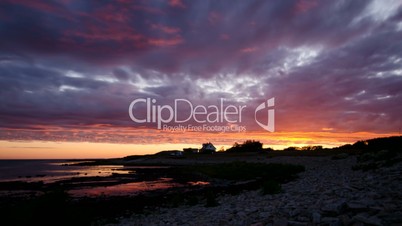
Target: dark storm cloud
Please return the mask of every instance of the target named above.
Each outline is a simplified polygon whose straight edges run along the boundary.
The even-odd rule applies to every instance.
[[[351,25],[352,20],[365,9],[369,1],[329,1],[312,3],[309,7],[302,7],[303,3],[299,1],[284,1],[267,4],[262,1],[233,2],[199,1],[187,5],[186,9],[178,9],[160,1],[141,2],[121,1],[103,4],[95,2],[80,3],[73,1],[67,1],[63,4],[50,2],[38,4],[22,1],[18,3],[5,3],[3,10],[6,18],[1,29],[3,46],[13,51],[23,51],[29,50],[43,54],[57,54],[68,55],[74,58],[83,58],[87,61],[117,63],[132,61],[140,62],[144,66],[161,70],[169,73],[185,71],[199,74],[208,75],[226,68],[242,70],[250,69],[267,51],[271,51],[281,45],[296,46],[304,44],[319,43],[336,46],[364,32],[370,24],[364,20]],[[321,19],[330,16],[327,20]]]
[[[326,1],[304,0],[269,1],[112,1],[108,2],[92,1],[25,1],[3,1],[0,5],[0,126],[4,128],[35,129],[56,126],[67,128],[80,128],[84,125],[95,125],[102,124],[118,128],[126,128],[132,125],[127,114],[128,105],[134,99],[140,97],[157,97],[160,104],[168,104],[175,98],[188,98],[196,104],[215,104],[222,97],[230,103],[246,103],[250,106],[257,106],[268,98],[276,96],[277,127],[279,131],[318,131],[325,127],[341,131],[366,131],[383,132],[396,131],[401,124],[400,111],[402,79],[402,44],[401,5],[395,1]],[[254,112],[245,112],[247,122],[252,130],[259,128],[254,122]]]

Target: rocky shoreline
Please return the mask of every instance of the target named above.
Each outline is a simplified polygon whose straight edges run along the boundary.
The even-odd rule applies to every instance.
[[[176,208],[169,208],[163,207],[155,209],[148,213],[134,214],[129,217],[122,217],[117,219],[118,223],[109,225],[252,225],[256,226],[269,225],[275,226],[296,225],[352,225],[356,226],[363,225],[402,225],[402,166],[401,162],[389,167],[384,167],[366,171],[351,169],[357,164],[356,156],[351,156],[336,160],[330,157],[299,157],[286,156],[267,159],[266,163],[284,163],[305,165],[306,171],[299,174],[300,178],[282,185],[283,192],[273,195],[262,195],[260,190],[242,192],[237,195],[222,195],[217,198],[218,206],[214,207],[206,207],[203,203],[193,206],[180,206]]]

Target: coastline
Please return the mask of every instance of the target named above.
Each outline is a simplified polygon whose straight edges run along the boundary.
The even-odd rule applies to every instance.
[[[173,156],[165,152],[153,155],[139,156],[79,162],[67,162],[59,167],[94,169],[105,167],[111,171],[106,175],[91,174],[82,176],[76,176],[51,183],[35,182],[0,182],[0,217],[5,225],[25,225],[31,222],[43,224],[74,225],[241,225],[268,225],[273,226],[292,225],[399,225],[402,221],[401,203],[402,191],[401,175],[402,167],[402,156],[397,147],[390,142],[388,146],[382,145],[367,146],[366,149],[351,149],[339,148],[331,150],[299,151],[263,151],[235,153],[193,154]],[[70,193],[81,189],[87,192],[77,195]],[[109,192],[117,188],[122,189],[123,193]]]
[[[283,185],[283,192],[278,194],[264,195],[258,190],[246,191],[236,195],[223,195],[217,198],[218,206],[214,207],[206,207],[202,204],[192,206],[186,205],[175,208],[162,208],[143,214],[134,214],[129,217],[122,217],[117,219],[118,223],[106,225],[251,225],[255,226],[266,225],[278,226],[283,225],[399,225],[402,221],[402,191],[401,176],[398,172],[402,172],[402,164],[400,163],[388,168],[382,168],[371,171],[352,170],[352,168],[357,162],[357,157],[351,156],[344,159],[335,160],[330,157],[280,157],[269,159],[271,163],[282,162],[305,165],[306,171],[301,173],[299,178]]]

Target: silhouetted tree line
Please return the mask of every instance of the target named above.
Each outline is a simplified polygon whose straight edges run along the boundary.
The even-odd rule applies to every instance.
[[[318,151],[323,150],[323,146],[319,145],[317,146],[306,146],[299,148],[301,147],[288,147],[283,150],[285,151]]]
[[[402,149],[402,136],[392,136],[394,137],[376,138],[363,141],[358,141],[353,144],[348,144],[338,147],[338,149],[353,150],[357,150],[365,152],[378,151],[385,150],[397,152],[395,151],[401,151]]]
[[[255,152],[262,151],[263,149],[263,144],[259,141],[251,140],[247,140],[241,144],[237,143],[237,142],[230,148],[225,151],[231,153],[242,152]]]
[[[333,148],[324,148],[320,145],[315,146],[293,147],[288,147],[282,150],[287,151],[307,151],[340,150],[345,150],[361,152],[365,152],[378,151],[385,150],[393,152],[402,151],[402,136],[395,136],[393,137],[389,137],[369,139],[369,140],[358,141],[353,144],[348,144]],[[226,150],[226,152],[231,153],[257,152],[264,151],[273,151],[273,148],[263,148],[263,144],[259,141],[251,140],[247,140],[241,144],[236,142],[232,147]]]

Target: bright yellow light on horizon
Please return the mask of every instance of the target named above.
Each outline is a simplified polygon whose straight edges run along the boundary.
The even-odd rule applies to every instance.
[[[131,155],[135,155],[152,154],[164,150],[182,150],[183,147],[189,146],[189,144],[154,144],[150,145],[144,144],[123,144],[101,143],[75,142],[58,142],[36,141],[21,142],[17,141],[0,141],[0,159],[71,159],[94,158],[116,158]],[[200,145],[192,146],[193,147],[197,147]]]
[[[148,144],[95,143],[93,142],[65,142],[43,141],[0,141],[0,159],[71,159],[94,158],[117,158],[132,155],[152,154],[164,150],[181,150],[189,147],[196,148],[200,148],[202,143],[207,142],[212,142],[219,151],[223,147],[226,149],[232,146],[234,142],[242,143],[246,140],[256,140],[262,142],[265,148],[270,147],[279,150],[292,146],[297,147],[321,145],[325,148],[330,148],[346,144],[350,144],[359,140],[363,140],[380,137],[398,136],[400,134],[394,133],[381,134],[364,132],[352,133],[316,132],[277,132],[273,133],[259,132],[251,132],[249,133],[231,133],[207,134],[191,133],[187,134],[177,133],[179,134],[171,133],[169,134],[173,141],[172,143],[160,143],[150,140]]]

